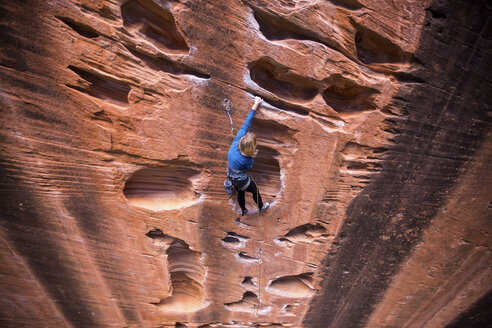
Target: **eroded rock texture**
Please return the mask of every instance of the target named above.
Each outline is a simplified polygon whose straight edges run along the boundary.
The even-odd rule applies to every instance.
[[[491,144],[490,125],[491,6],[487,1],[406,0],[388,1],[356,0],[219,0],[212,2],[194,0],[40,1],[1,1],[0,5],[1,139],[0,201],[2,210],[0,322],[2,326],[73,327],[481,327],[490,323],[491,263]],[[243,122],[255,94],[265,99],[252,124],[260,145],[252,173],[271,209],[260,215],[248,195],[250,215],[237,222],[238,205],[222,191],[227,151],[232,139],[223,100],[229,98],[237,126]]]

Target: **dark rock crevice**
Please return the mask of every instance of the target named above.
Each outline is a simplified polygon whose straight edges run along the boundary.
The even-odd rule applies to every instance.
[[[131,30],[137,31],[138,33],[154,43],[160,49],[165,52],[186,54],[189,50],[188,45],[178,29],[173,15],[170,9],[171,3],[166,1],[162,5],[158,5],[152,1],[148,0],[130,0],[122,5],[121,9],[124,25]]]
[[[357,56],[364,64],[385,63],[402,63],[409,62],[412,57],[409,53],[402,50],[397,44],[364,26],[354,23],[354,25],[357,31],[355,35],[355,43]]]
[[[281,190],[281,173],[279,161],[280,153],[276,150],[267,146],[261,145],[257,146],[258,153],[255,158],[255,162],[253,167],[249,172],[257,184],[262,196],[271,199],[275,198]]]
[[[280,16],[274,15],[255,7],[254,12],[254,17],[258,23],[262,34],[269,40],[273,41],[289,39],[304,40],[309,40],[323,44],[324,43],[315,37],[313,32],[305,29]]]
[[[290,72],[290,69],[278,63],[274,60],[270,58],[264,57],[254,62],[249,65],[251,79],[261,87],[279,96],[290,100],[299,101],[308,101],[315,97],[318,93],[318,89],[314,82],[309,79]]]
[[[131,89],[128,85],[118,81],[110,79],[100,74],[97,74],[71,65],[67,67],[69,69],[78,75],[84,80],[78,85],[67,84],[68,87],[87,94],[93,97],[121,106],[129,106],[128,95]]]
[[[359,85],[352,81],[345,78],[340,75],[333,75],[328,79],[330,80],[329,85],[322,93],[323,98],[327,104],[340,114],[347,114],[373,110],[377,109],[377,105],[375,102],[374,96],[380,93],[378,90],[373,88]]]
[[[294,114],[294,115],[305,116],[309,116],[309,110],[308,108],[301,105],[289,103],[289,102],[281,100],[275,100],[265,95],[264,99],[270,104],[279,110]]]
[[[490,127],[490,117],[486,112],[491,102],[491,86],[484,74],[484,65],[492,61],[490,54],[478,60],[471,60],[482,43],[478,42],[481,37],[479,28],[474,35],[452,32],[458,30],[469,30],[468,20],[485,21],[488,14],[484,0],[470,3],[465,0],[445,3],[449,13],[441,32],[445,33],[446,43],[435,43],[436,33],[441,33],[432,27],[436,18],[427,17],[428,26],[423,30],[417,55],[425,64],[423,75],[429,84],[416,83],[412,89],[402,89],[396,97],[405,100],[405,114],[398,121],[386,122],[391,129],[394,145],[386,151],[380,174],[352,201],[346,212],[346,220],[341,228],[340,235],[323,261],[325,269],[321,286],[323,291],[312,299],[310,308],[304,320],[304,327],[320,327],[321,322],[325,327],[364,327],[369,316],[386,290],[392,278],[420,239],[423,232],[445,200],[447,193],[454,185],[463,166],[479,147]],[[366,62],[398,62],[407,57],[398,49],[390,47],[388,51],[382,55],[364,57]],[[442,53],[448,53],[446,71],[437,72],[433,69],[443,63]],[[391,219],[398,215],[402,219],[395,222]],[[430,85],[443,85],[439,90]],[[468,7],[466,15],[461,10]]]
[[[355,0],[328,0],[332,3],[338,6],[343,7],[350,10],[358,10],[364,8],[364,7],[359,1]]]
[[[248,291],[242,295],[241,300],[235,302],[229,303],[225,303],[224,305],[227,310],[235,312],[239,312],[254,313],[258,311],[260,314],[264,311],[268,309],[265,305],[262,305],[259,301],[258,297],[255,293]]]
[[[153,70],[160,71],[176,75],[191,75],[203,79],[210,79],[210,75],[203,72],[188,65],[183,64],[175,62],[161,56],[152,56],[136,49],[130,46],[125,46],[128,51],[134,56],[140,59],[146,65]]]
[[[490,291],[476,302],[457,317],[456,317],[454,321],[447,325],[446,324],[446,328],[460,328],[464,327],[471,328],[479,328],[488,327],[492,322],[492,312],[490,306],[492,303],[492,291]]]
[[[66,259],[64,245],[60,240],[51,238],[55,223],[40,215],[42,208],[33,192],[21,185],[16,183],[16,191],[0,192],[2,209],[11,213],[10,220],[5,220],[1,222],[2,231],[16,250],[17,254],[22,257],[32,274],[42,287],[50,298],[56,300],[56,307],[66,320],[75,327],[95,326],[99,324],[93,316],[89,315],[95,309],[85,302],[73,302],[90,296],[73,274],[74,267],[78,264]],[[11,184],[4,172],[8,172],[4,162],[0,162],[1,171],[0,178],[0,185]],[[18,203],[23,203],[23,210],[19,211]],[[2,309],[0,313],[8,318]],[[33,234],[38,234],[37,238],[32,238]]]
[[[59,19],[77,33],[82,36],[86,38],[90,38],[91,39],[96,38],[100,35],[99,34],[95,29],[88,25],[77,21],[71,18],[65,17],[56,17]]]
[[[326,104],[342,115],[374,110],[377,109],[377,96],[381,93],[378,89],[368,86],[359,85],[356,81],[344,77],[340,74],[334,74],[330,76],[322,81],[318,81],[296,74],[289,68],[284,66],[273,59],[268,57],[263,57],[253,62],[248,65],[251,80],[259,86],[280,98],[280,100],[272,100],[267,95],[266,100],[277,108],[288,111],[304,116],[309,115],[309,110],[304,108],[302,103],[311,102],[320,92]]]

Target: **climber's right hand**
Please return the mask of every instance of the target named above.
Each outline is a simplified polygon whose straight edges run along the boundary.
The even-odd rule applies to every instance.
[[[256,110],[259,105],[263,100],[261,97],[256,96],[254,102],[253,110]]]

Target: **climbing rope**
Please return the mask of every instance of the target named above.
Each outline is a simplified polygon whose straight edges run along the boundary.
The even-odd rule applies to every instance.
[[[256,322],[258,325],[258,313],[260,309],[261,305],[261,275],[262,255],[262,248],[258,247],[258,303],[256,311]],[[261,239],[261,231],[260,227],[261,217],[261,212],[259,212],[258,233],[258,246],[262,246],[261,245],[260,243]]]
[[[231,125],[231,133],[233,137],[236,135],[237,131],[234,125],[231,115],[231,109],[229,105],[229,101],[226,97],[224,100],[225,106],[225,110],[229,117]]]

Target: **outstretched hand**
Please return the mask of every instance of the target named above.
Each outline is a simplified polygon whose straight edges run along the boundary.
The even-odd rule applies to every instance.
[[[257,108],[263,100],[261,97],[256,96],[254,102],[253,108],[251,109],[256,110]]]

